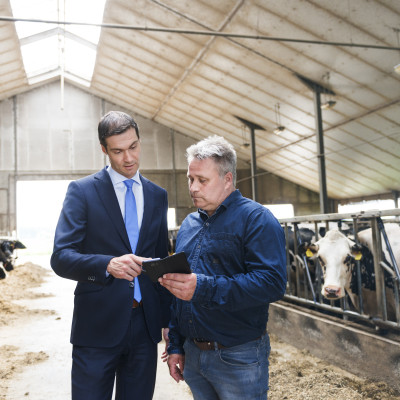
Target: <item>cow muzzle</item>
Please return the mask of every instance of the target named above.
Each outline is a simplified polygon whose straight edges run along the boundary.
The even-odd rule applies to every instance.
[[[338,299],[342,297],[342,292],[340,287],[331,286],[327,286],[323,288],[322,293],[323,296],[328,299]]]

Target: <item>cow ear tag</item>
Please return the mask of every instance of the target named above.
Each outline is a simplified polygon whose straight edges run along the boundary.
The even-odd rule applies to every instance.
[[[311,257],[314,255],[312,251],[309,249],[307,249],[306,252],[306,256],[310,258]]]
[[[359,261],[360,259],[361,261],[362,255],[362,253],[361,252],[357,252],[354,254],[355,258],[354,256],[355,260]]]

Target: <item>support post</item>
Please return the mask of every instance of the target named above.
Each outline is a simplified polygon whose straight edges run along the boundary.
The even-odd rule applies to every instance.
[[[318,164],[318,168],[320,187],[320,209],[321,213],[325,214],[331,212],[330,208],[328,204],[327,187],[326,175],[325,156],[324,150],[323,131],[320,94],[320,90],[314,90],[314,103],[316,132],[317,150]]]
[[[235,116],[236,118],[249,128],[250,132],[251,146],[251,173],[252,193],[252,197],[254,201],[258,201],[258,194],[257,179],[256,175],[257,171],[256,154],[255,131],[256,129],[261,130],[266,130],[259,125],[237,116]]]
[[[320,97],[321,93],[329,95],[336,95],[332,90],[321,85],[303,76],[296,74],[296,77],[310,89],[314,92],[314,96],[315,123],[316,127],[317,151],[318,162],[319,182],[320,207],[321,213],[326,214],[331,212],[329,202],[328,204],[326,173],[323,135],[323,129],[321,107],[321,99]]]
[[[251,148],[251,172],[252,192],[252,196],[254,201],[258,201],[258,191],[256,174],[257,168],[256,160],[255,139],[255,133],[253,128],[250,128]]]

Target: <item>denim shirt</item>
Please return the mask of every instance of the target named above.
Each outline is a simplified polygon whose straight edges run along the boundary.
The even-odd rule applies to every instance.
[[[228,196],[211,217],[203,210],[187,215],[177,235],[176,252],[184,251],[187,257],[193,273],[197,274],[197,284],[192,300],[186,301],[174,298],[170,325],[168,354],[183,353],[183,344],[186,338],[214,341],[229,347],[248,342],[261,336],[265,330],[268,318],[269,303],[279,300],[284,294],[287,280],[285,242],[283,228],[269,210],[258,203],[244,197],[237,189]]]

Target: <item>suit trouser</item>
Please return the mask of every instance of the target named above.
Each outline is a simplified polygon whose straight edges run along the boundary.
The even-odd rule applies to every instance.
[[[99,348],[83,347],[74,345],[72,355],[73,360],[72,367],[72,400],[111,400],[115,377],[116,400],[131,400],[135,399],[148,400],[152,399],[154,390],[157,364],[157,345],[151,339],[147,330],[142,306],[132,310],[132,315],[128,330],[122,342],[117,346],[110,348]]]

